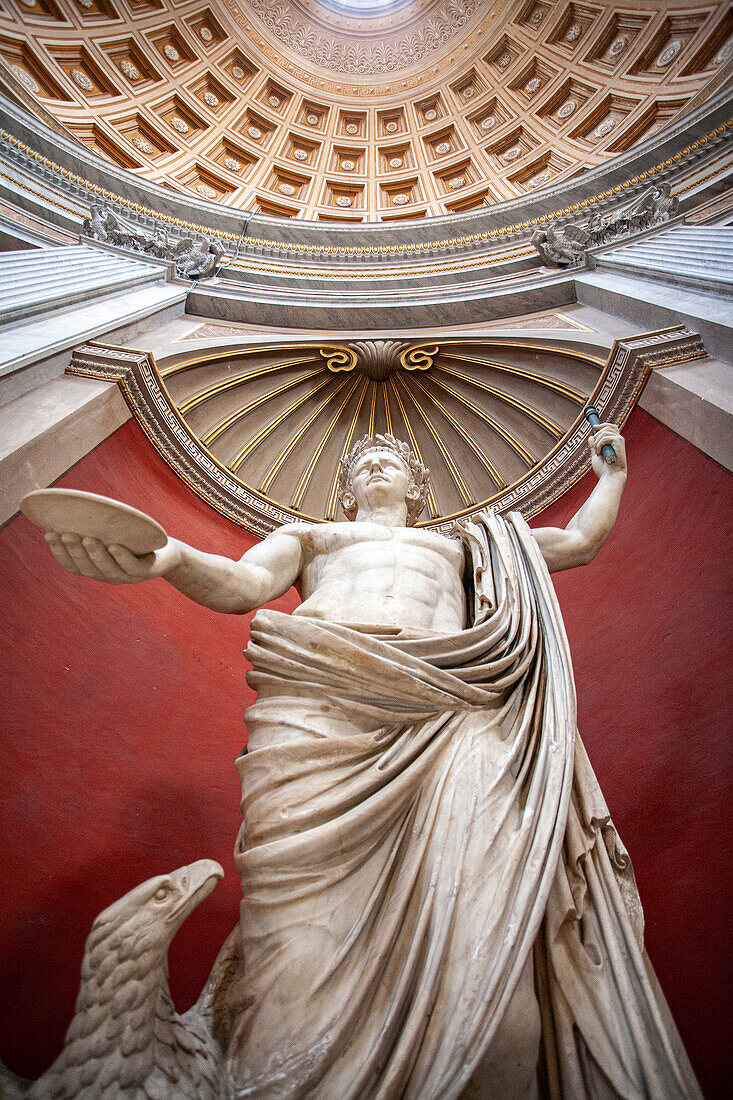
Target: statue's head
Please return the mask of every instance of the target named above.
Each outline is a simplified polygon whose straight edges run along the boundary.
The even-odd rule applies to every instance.
[[[348,520],[355,520],[359,507],[357,494],[361,495],[362,490],[361,481],[369,478],[368,469],[383,455],[385,464],[389,469],[385,470],[386,477],[392,481],[396,490],[402,495],[407,508],[407,525],[414,525],[425,507],[429,488],[429,472],[407,444],[398,440],[390,434],[378,434],[358,441],[340,464],[338,483],[338,498]],[[391,469],[397,470],[398,476],[392,476]]]

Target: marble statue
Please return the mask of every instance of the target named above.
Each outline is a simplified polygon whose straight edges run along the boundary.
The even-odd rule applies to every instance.
[[[257,701],[248,709],[249,745],[240,757],[243,821],[234,852],[243,891],[240,920],[221,952],[195,1011],[217,1053],[222,1098],[345,1100],[529,1100],[540,1097],[592,1100],[699,1097],[700,1093],[644,950],[642,914],[632,870],[576,731],[575,689],[568,645],[549,573],[588,563],[612,530],[626,478],[624,442],[614,425],[603,424],[589,442],[597,486],[566,528],[529,529],[520,515],[479,514],[457,525],[451,537],[414,526],[426,501],[429,474],[406,445],[387,435],[361,440],[342,464],[338,488],[346,522],[284,525],[236,561],[202,552],[170,537],[161,550],[137,558],[125,546],[55,530],[46,535],[55,558],[70,572],[119,585],[162,576],[186,596],[218,612],[241,613],[260,608],[296,584],[303,600],[292,616],[261,609],[253,619],[248,654]],[[616,465],[605,465],[600,450],[608,442],[616,450]],[[183,1087],[170,1095],[205,1095]]]
[[[217,1100],[221,1095],[219,1053],[208,1028],[195,1007],[181,1017],[175,1012],[168,984],[167,954],[173,938],[187,917],[211,892],[224,872],[218,863],[206,859],[146,881],[104,910],[96,919],[85,947],[80,992],[61,1055],[37,1081],[27,1082],[0,1065],[0,1096],[5,1100],[69,1100],[80,1097],[99,1100],[103,1097],[195,1097],[199,1100]]]

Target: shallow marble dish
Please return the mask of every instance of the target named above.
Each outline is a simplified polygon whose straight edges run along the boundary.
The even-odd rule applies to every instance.
[[[106,545],[120,545],[128,547],[137,557],[161,548],[167,543],[167,535],[163,528],[151,517],[124,503],[92,493],[70,489],[42,489],[27,494],[21,502],[20,509],[30,521],[48,532],[67,533],[96,538]]]

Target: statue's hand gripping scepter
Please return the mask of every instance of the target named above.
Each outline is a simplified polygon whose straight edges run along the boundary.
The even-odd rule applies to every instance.
[[[586,419],[594,431],[601,425],[600,417],[597,409],[593,405],[589,405],[584,409],[584,414]],[[616,452],[611,444],[604,444],[601,449],[601,455],[605,462],[610,465],[615,465],[617,461],[617,457]]]

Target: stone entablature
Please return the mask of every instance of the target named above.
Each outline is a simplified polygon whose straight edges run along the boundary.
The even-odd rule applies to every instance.
[[[479,215],[460,215],[430,223],[413,222],[399,227],[384,225],[346,227],[295,223],[248,214],[244,225],[241,215],[227,208],[177,195],[127,172],[112,169],[104,159],[78,147],[6,99],[4,104],[7,129],[0,132],[0,148],[9,165],[16,165],[29,179],[14,193],[14,202],[26,202],[57,225],[78,230],[92,202],[101,202],[149,232],[161,224],[176,234],[218,238],[227,253],[245,263],[248,256],[273,259],[292,268],[294,276],[313,268],[340,268],[351,276],[355,268],[398,269],[430,275],[460,258],[501,264],[504,272],[536,266],[539,260],[530,242],[533,234],[544,226],[586,222],[595,210],[605,217],[621,210],[652,185],[669,184],[684,212],[714,194],[733,165],[726,153],[731,140],[730,99],[723,90],[683,121],[667,129],[657,140],[584,175],[563,191],[552,189],[528,201],[513,200]],[[50,201],[48,187],[72,202]]]

